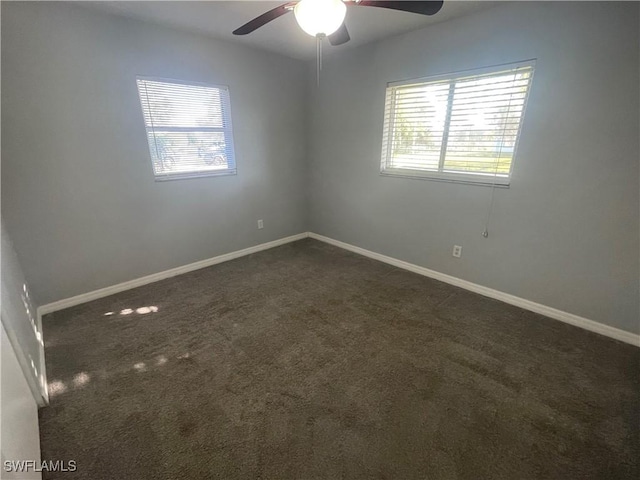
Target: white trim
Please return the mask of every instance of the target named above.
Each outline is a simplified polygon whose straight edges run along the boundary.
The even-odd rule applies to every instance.
[[[37,327],[40,334],[39,344],[40,362],[40,377],[38,380],[40,383],[39,389],[40,393],[40,398],[37,402],[39,406],[45,406],[49,405],[48,385],[46,368],[44,342],[43,339],[44,337],[42,325],[42,315],[39,307],[36,310],[36,315]]]
[[[175,276],[231,260],[309,237],[397,267],[453,285],[560,321],[636,346],[640,346],[640,335],[613,327],[522,298],[407,262],[311,232],[305,232],[189,264],[76,296],[40,306],[37,310],[39,326],[43,315],[118,293],[124,291]],[[44,364],[44,354],[41,360]]]
[[[40,318],[43,315],[102,298],[124,291],[182,274],[232,260],[241,257],[296,241],[305,238],[309,236],[308,231],[298,234],[243,249],[167,270],[107,287],[96,290],[47,304],[38,307],[37,313]]]
[[[489,174],[465,173],[447,173],[436,171],[421,171],[416,169],[400,168],[388,168],[383,165],[379,173],[383,176],[437,181],[455,183],[461,183],[470,185],[495,187],[498,188],[509,188],[511,179],[508,177],[500,177]]]
[[[495,65],[484,67],[453,72],[436,74],[423,77],[414,78],[388,82],[387,87],[409,86],[450,81],[451,80],[463,80],[472,77],[496,74],[506,74],[516,70],[529,67],[533,69],[536,65],[537,59],[533,58],[531,59]]]
[[[525,299],[442,273],[371,251],[327,237],[309,232],[309,237],[353,252],[379,261],[471,291],[548,317],[557,320],[636,346],[640,346],[640,335],[613,327]]]

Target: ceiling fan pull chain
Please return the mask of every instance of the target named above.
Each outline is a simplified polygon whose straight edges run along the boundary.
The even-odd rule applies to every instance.
[[[322,69],[322,40],[324,37],[323,33],[316,35],[316,47],[317,60],[316,64],[317,68],[317,86],[320,87],[320,73]]]

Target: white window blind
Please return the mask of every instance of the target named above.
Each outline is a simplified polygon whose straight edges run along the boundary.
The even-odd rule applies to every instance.
[[[508,184],[532,77],[534,64],[530,61],[471,72],[460,73],[390,84],[386,91],[381,172],[387,174],[428,177],[473,183]]]
[[[137,82],[154,174],[157,180],[195,177],[236,173],[233,143],[229,93],[228,87],[145,77],[137,77]]]

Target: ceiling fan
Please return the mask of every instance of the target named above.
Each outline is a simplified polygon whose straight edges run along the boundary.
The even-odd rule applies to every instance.
[[[358,0],[301,0],[299,1],[291,1],[266,12],[233,31],[233,35],[245,35],[250,33],[279,17],[293,11],[300,27],[309,35],[320,38],[328,37],[330,43],[335,46],[343,44],[351,39],[344,21],[346,15],[347,5],[354,6],[365,6],[385,8],[426,15],[432,15],[438,12],[443,4],[443,0],[425,1],[380,1]]]

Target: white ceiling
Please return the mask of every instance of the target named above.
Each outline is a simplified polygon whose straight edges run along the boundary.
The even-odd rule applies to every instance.
[[[298,26],[292,13],[284,15],[246,36],[233,36],[232,31],[257,16],[285,2],[276,1],[235,0],[237,1],[108,1],[80,2],[84,6],[115,14],[177,28],[276,52],[298,59],[311,59],[315,57],[315,39],[304,33]],[[377,40],[424,27],[428,25],[468,14],[495,5],[495,2],[486,0],[466,1],[445,0],[443,8],[436,15],[426,16],[380,8],[351,6],[347,10],[346,22],[352,40],[342,46],[334,47],[327,46],[324,51],[328,54],[368,43]]]

